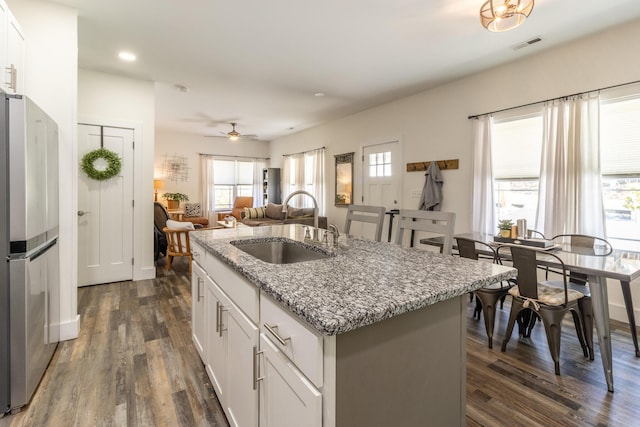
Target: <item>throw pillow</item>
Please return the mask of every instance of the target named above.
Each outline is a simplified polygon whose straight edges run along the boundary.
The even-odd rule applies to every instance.
[[[285,216],[285,212],[282,212],[282,206],[283,205],[279,204],[268,203],[268,204],[265,209],[265,216],[268,218],[279,220],[284,220]]]
[[[170,229],[184,230],[182,229],[191,230],[195,230],[193,223],[189,222],[183,222],[171,220],[167,220],[166,227]]]
[[[294,208],[289,206],[288,209],[288,217],[291,218],[309,218],[313,217],[313,208]]]
[[[202,216],[201,213],[201,203],[197,202],[199,203],[185,203],[185,216],[188,217],[198,217]]]
[[[244,219],[251,219],[264,218],[265,216],[265,208],[263,207],[259,207],[255,208],[244,208]]]

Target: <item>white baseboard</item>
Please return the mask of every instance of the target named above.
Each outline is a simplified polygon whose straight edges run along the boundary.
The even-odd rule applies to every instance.
[[[78,338],[79,333],[80,323],[80,315],[77,315],[75,319],[70,321],[60,323],[60,341],[64,341]]]
[[[155,266],[153,267],[146,267],[142,268],[134,273],[133,281],[144,280],[152,279],[156,278],[156,270]]]
[[[609,315],[610,319],[616,320],[628,324],[629,322],[625,306],[616,304],[609,303]],[[636,309],[634,309],[634,312],[636,324],[640,321],[640,312]]]

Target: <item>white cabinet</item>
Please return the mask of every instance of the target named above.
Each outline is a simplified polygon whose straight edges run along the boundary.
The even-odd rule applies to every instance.
[[[307,427],[322,427],[322,395],[294,364],[287,358],[269,338],[262,334],[260,338],[260,348],[262,352],[260,398],[260,427],[297,427],[303,425]]]
[[[0,80],[0,89],[8,93],[24,93],[25,69],[25,40],[23,31],[15,18],[5,3],[0,0],[0,65],[2,69],[2,77]]]
[[[256,364],[259,329],[233,304],[229,307],[227,330],[228,336],[227,385],[225,407],[229,422],[232,427],[243,427],[258,426],[258,407],[257,372]]]
[[[228,346],[227,334],[228,312],[230,306],[230,302],[222,292],[209,277],[207,277],[206,296],[206,309],[205,307],[207,329],[206,334],[207,346],[206,355],[204,359],[207,373],[212,383],[217,396],[223,406],[226,399],[226,381]]]
[[[205,360],[205,334],[206,330],[205,301],[205,282],[206,274],[202,268],[197,264],[193,262],[192,269],[192,276],[191,280],[192,284],[192,339],[197,350],[202,360]]]

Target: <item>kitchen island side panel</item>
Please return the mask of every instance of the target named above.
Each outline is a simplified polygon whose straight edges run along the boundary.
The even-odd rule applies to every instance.
[[[336,427],[359,426],[369,427],[399,425],[404,427],[432,425],[437,426],[465,426],[466,386],[466,304],[468,297],[463,296],[448,300],[346,333],[336,336]]]

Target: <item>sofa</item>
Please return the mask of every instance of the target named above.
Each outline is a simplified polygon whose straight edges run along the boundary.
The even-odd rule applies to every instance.
[[[244,208],[241,214],[241,222],[248,226],[265,226],[283,224],[302,224],[314,226],[313,215],[313,208],[294,208],[287,205],[286,220],[285,219],[285,212],[282,211],[283,205],[270,203],[265,206],[254,208]],[[321,215],[318,219],[318,226],[327,230],[327,217]]]

